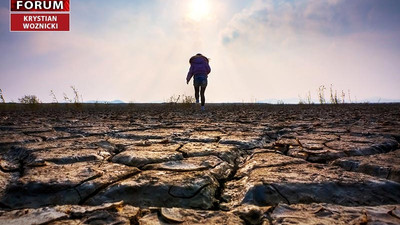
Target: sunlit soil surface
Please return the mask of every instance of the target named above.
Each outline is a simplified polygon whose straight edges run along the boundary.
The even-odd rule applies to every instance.
[[[400,224],[400,104],[289,105],[239,104],[207,104],[204,113],[198,105],[182,104],[128,104],[114,105],[94,104],[24,105],[0,104],[0,224],[195,224],[365,224],[369,223]]]

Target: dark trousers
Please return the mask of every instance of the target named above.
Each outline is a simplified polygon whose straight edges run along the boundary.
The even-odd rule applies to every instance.
[[[195,97],[197,102],[199,99],[199,93],[200,91],[201,99],[201,106],[204,106],[205,102],[205,91],[208,83],[206,75],[196,75],[195,74],[194,79]]]
[[[199,94],[200,92],[201,100],[201,106],[204,106],[205,104],[205,94],[206,86],[197,86],[193,87],[195,88],[195,97],[197,101],[199,98]]]

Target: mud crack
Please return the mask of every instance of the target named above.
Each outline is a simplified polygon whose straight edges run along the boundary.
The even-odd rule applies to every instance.
[[[186,199],[190,199],[194,197],[198,194],[205,188],[211,185],[212,184],[208,183],[202,186],[192,194],[187,196],[182,196],[184,195],[179,196],[175,194],[172,193],[173,188],[177,188],[178,187],[174,186],[169,187],[168,194],[173,197],[176,198]]]
[[[189,157],[187,153],[181,150],[184,146],[184,144],[181,144],[175,151],[179,152],[180,153],[181,153],[184,158],[188,158]]]
[[[221,203],[226,201],[222,196],[223,193],[225,189],[227,181],[228,182],[234,180],[237,173],[240,167],[241,162],[240,161],[241,158],[244,158],[239,155],[240,156],[235,157],[233,161],[234,162],[232,170],[226,179],[219,179],[218,182],[219,184],[217,189],[216,190],[214,198],[218,200],[217,201],[214,205],[213,208],[215,210],[221,210]],[[239,151],[242,151],[238,149],[236,149]]]
[[[290,201],[279,191],[277,187],[276,188],[274,184],[269,184],[279,195],[280,196],[284,199],[287,203],[288,204],[290,205]]]
[[[135,171],[135,172],[128,174],[112,182],[107,183],[102,185],[98,188],[94,190],[91,194],[88,195],[84,198],[82,199],[81,197],[81,201],[77,204],[81,205],[84,205],[89,199],[95,196],[103,190],[112,185],[119,182],[130,178],[136,175],[142,171]],[[81,182],[83,183],[73,188],[75,189],[84,183],[86,182]],[[87,182],[88,181],[90,180],[85,181]],[[80,193],[79,196],[81,196]]]

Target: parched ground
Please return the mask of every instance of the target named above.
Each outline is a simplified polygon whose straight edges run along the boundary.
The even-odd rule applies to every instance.
[[[203,224],[400,224],[400,104],[301,105],[207,104],[207,112],[201,112],[196,106],[174,104],[78,105],[44,105],[30,106],[2,104],[0,108],[0,224]]]

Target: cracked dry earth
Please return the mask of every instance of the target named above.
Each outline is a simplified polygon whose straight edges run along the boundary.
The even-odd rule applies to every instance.
[[[45,105],[32,108],[19,105],[3,105],[0,112],[0,224],[203,224],[400,224],[400,104],[328,105],[209,105],[206,112],[202,113],[191,106],[162,104],[146,105],[135,104],[131,105],[84,105],[77,108],[71,105]]]

